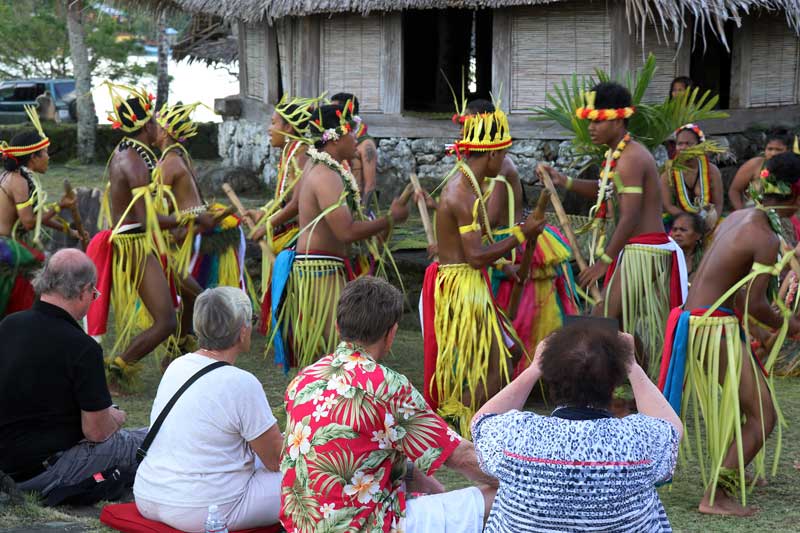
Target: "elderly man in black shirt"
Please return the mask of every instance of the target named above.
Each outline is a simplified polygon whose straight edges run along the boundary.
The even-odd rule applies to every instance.
[[[76,249],[62,249],[52,256],[33,282],[39,297],[31,309],[10,315],[0,322],[2,345],[0,352],[0,468],[14,479],[21,490],[36,491],[45,495],[56,487],[75,484],[96,473],[112,467],[136,468],[136,452],[147,430],[122,430],[127,415],[112,404],[105,377],[102,348],[78,325],[99,293],[95,287],[96,273],[93,263],[84,253]]]

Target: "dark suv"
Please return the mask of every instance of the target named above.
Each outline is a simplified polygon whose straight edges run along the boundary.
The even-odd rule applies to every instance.
[[[28,121],[24,109],[24,105],[35,105],[37,97],[47,91],[53,100],[60,120],[63,122],[75,120],[75,81],[71,79],[30,79],[26,80],[9,80],[0,82],[0,123],[19,123]]]

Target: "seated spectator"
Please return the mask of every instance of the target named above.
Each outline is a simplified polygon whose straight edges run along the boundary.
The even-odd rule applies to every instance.
[[[511,531],[522,533],[532,531],[626,531],[649,532],[672,531],[655,488],[656,484],[670,478],[675,466],[682,429],[681,421],[661,393],[635,361],[633,337],[582,322],[558,330],[538,345],[533,362],[528,369],[481,408],[473,419],[472,430],[480,463],[484,471],[499,478],[499,487],[485,532]],[[606,410],[616,389],[628,374],[639,413],[616,419]],[[533,387],[541,377],[546,382],[556,408],[549,417],[520,411]]]
[[[372,277],[362,277],[346,285],[338,302],[337,325],[342,341],[334,353],[301,370],[286,392],[287,439],[282,462],[281,522],[287,531],[380,531],[481,533],[495,490],[496,480],[480,472],[472,443],[459,437],[428,405],[406,377],[379,363],[392,346],[403,310],[403,298],[400,292],[384,280]],[[445,493],[441,484],[429,476],[444,464],[482,485]],[[439,493],[407,499],[409,492]]]
[[[683,252],[686,264],[689,281],[691,283],[694,273],[702,258],[706,231],[704,222],[700,214],[684,212],[674,218],[670,232],[670,236],[676,242]]]
[[[77,484],[96,473],[113,467],[136,468],[136,451],[144,439],[146,429],[123,430],[127,414],[113,406],[105,378],[102,349],[78,324],[85,316],[91,303],[100,293],[95,287],[96,271],[93,262],[78,249],[62,249],[49,258],[32,283],[38,297],[31,309],[8,315],[0,324],[2,351],[0,358],[0,470],[9,474],[21,490],[39,492],[44,496],[57,487]]]
[[[195,301],[193,324],[200,348],[197,352],[183,355],[169,365],[160,382],[151,413],[152,424],[179,388],[201,369],[218,361],[230,363],[204,375],[187,389],[166,417],[136,475],[134,493],[137,508],[144,517],[187,532],[203,532],[209,504],[217,504],[230,530],[258,527],[278,523],[280,476],[278,469],[283,439],[260,382],[250,373],[233,366],[239,354],[250,351],[252,308],[248,297],[238,288],[220,287],[206,290]]]

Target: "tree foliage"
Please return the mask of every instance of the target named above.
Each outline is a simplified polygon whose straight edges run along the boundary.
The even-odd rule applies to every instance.
[[[0,77],[5,78],[27,77],[68,78],[73,76],[67,30],[65,0],[0,0]],[[89,49],[89,65],[94,76],[134,82],[142,75],[155,75],[155,63],[140,65],[128,61],[129,57],[143,54],[143,46],[135,39],[130,39],[125,36],[141,35],[141,30],[156,26],[146,13],[134,13],[123,18],[115,17],[103,12],[95,5],[88,5],[84,14],[86,28],[86,43]]]

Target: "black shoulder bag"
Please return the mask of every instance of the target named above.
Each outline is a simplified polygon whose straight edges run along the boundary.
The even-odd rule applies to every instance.
[[[154,423],[150,428],[142,444],[137,451],[136,456],[139,463],[145,458],[151,445],[166,417],[171,410],[178,399],[190,386],[205,374],[223,366],[228,366],[229,362],[219,361],[204,367],[189,378],[173,396],[162,410]]]

